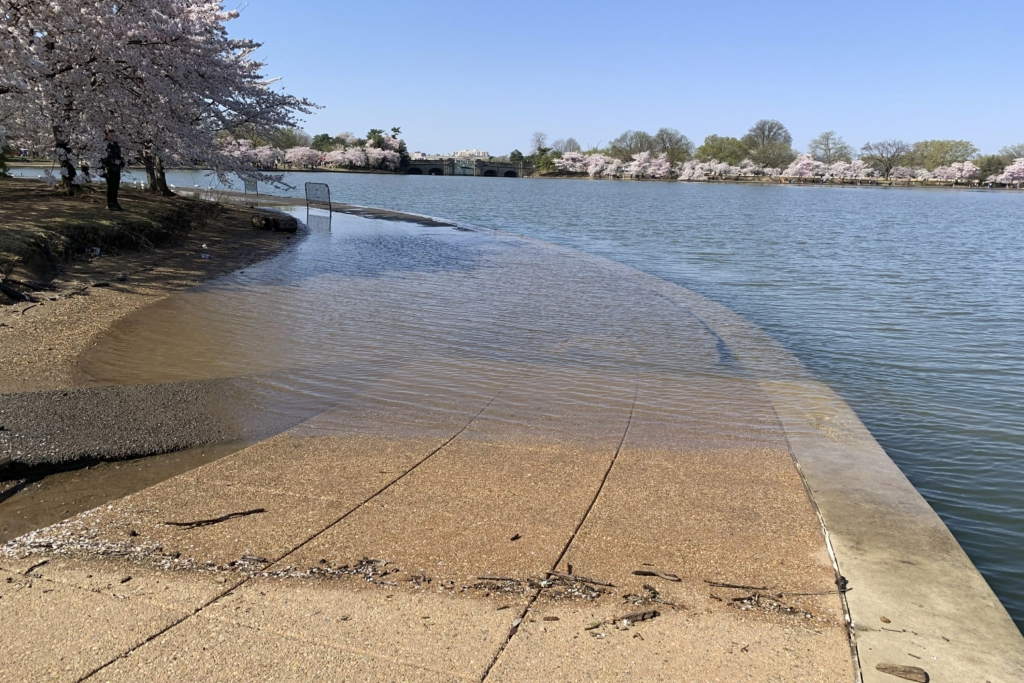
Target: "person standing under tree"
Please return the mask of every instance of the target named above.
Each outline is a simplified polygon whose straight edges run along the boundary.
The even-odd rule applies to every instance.
[[[106,144],[105,156],[101,160],[107,185],[107,209],[119,211],[123,210],[118,201],[118,194],[121,176],[121,170],[125,163],[113,129],[108,128],[105,132]]]

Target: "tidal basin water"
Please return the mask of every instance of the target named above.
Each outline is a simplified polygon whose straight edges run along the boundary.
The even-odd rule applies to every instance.
[[[328,182],[334,201],[418,213],[454,221],[461,226],[514,233],[605,257],[701,293],[756,323],[848,401],[888,453],[941,516],[1020,626],[1024,626],[1024,193],[929,189],[623,182],[295,173],[286,177],[296,190],[275,192],[298,196],[305,181]],[[189,187],[211,183],[200,175],[171,174],[169,181]],[[661,359],[670,364],[672,339],[666,337]]]

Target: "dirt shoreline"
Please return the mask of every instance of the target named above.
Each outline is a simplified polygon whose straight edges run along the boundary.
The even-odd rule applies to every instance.
[[[130,459],[238,438],[227,419],[213,408],[223,388],[207,381],[142,387],[92,387],[76,363],[101,334],[121,319],[171,294],[273,257],[301,240],[301,236],[255,229],[251,219],[267,212],[243,206],[207,205],[185,198],[163,198],[127,188],[122,191],[123,214],[106,214],[101,196],[95,190],[74,198],[62,196],[38,181],[8,180],[0,182],[4,211],[0,243],[4,248],[2,273],[8,286],[24,294],[26,301],[0,294],[0,464],[3,480],[111,460]],[[154,225],[169,230],[164,247],[150,244],[137,249],[107,247],[122,225],[136,232]],[[81,241],[83,234],[105,245],[98,252],[63,253],[58,245],[62,239]],[[164,219],[164,210],[189,218],[198,206],[202,220],[177,225]],[[40,257],[52,240],[54,259]]]
[[[264,212],[243,206],[220,206],[207,220],[163,246],[76,255],[49,273],[27,255],[18,263],[6,265],[6,280],[33,300],[19,302],[0,294],[0,327],[0,394],[65,389],[81,386],[84,381],[76,369],[76,359],[92,345],[97,335],[124,317],[175,292],[271,258],[302,238],[253,228],[251,218]],[[5,210],[0,232],[10,236],[29,223],[46,227],[97,211],[98,196],[63,198],[36,181],[0,180],[0,191],[26,193],[25,201],[16,203],[4,197]],[[122,189],[123,219],[150,218],[154,203],[171,208],[183,200],[158,198],[138,190]],[[47,204],[58,207],[58,215],[46,215]]]

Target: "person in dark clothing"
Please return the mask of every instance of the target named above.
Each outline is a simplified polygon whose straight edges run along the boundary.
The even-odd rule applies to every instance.
[[[115,132],[111,129],[107,129],[105,133],[106,143],[105,155],[101,161],[107,185],[107,209],[119,211],[123,210],[118,201],[118,194],[121,176],[121,170],[125,164],[120,147],[116,139]]]

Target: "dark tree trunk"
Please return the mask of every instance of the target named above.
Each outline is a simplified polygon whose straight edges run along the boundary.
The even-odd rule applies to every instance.
[[[148,142],[144,143],[141,155],[141,159],[144,166],[147,177],[147,191],[151,193],[155,193],[159,192],[156,173],[154,156],[151,151],[151,146]]]
[[[167,197],[172,197],[177,195],[168,187],[161,157],[155,155],[155,172],[156,186],[162,196]]]
[[[157,155],[153,154],[151,142],[148,141],[143,144],[142,161],[146,171],[147,179],[147,191],[167,197],[177,196],[168,186],[161,158]]]
[[[63,139],[59,126],[54,126],[53,131],[55,142],[55,148],[62,171],[62,183],[69,196],[74,196],[76,190],[76,186],[73,181],[78,173],[71,159],[72,153],[69,143]]]

